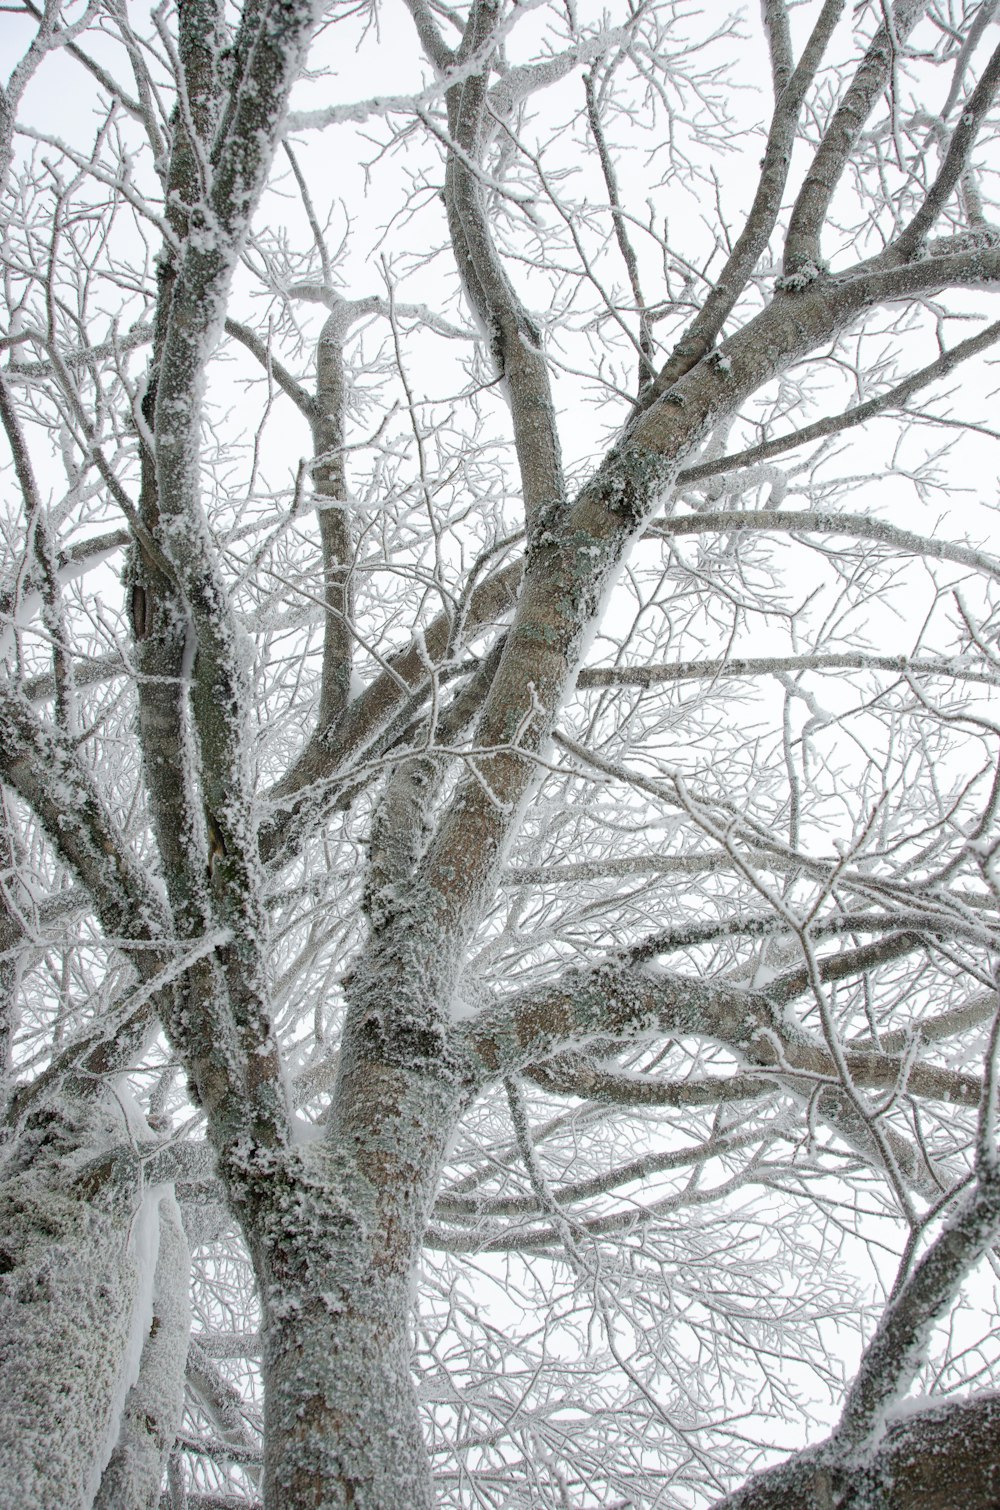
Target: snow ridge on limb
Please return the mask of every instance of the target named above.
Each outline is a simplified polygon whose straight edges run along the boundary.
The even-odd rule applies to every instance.
[[[924,1413],[907,1414],[893,1423],[889,1409],[907,1390],[923,1359],[931,1328],[953,1300],[964,1278],[1000,1235],[1000,1181],[994,1169],[983,1171],[938,1235],[895,1290],[864,1353],[839,1421],[828,1440],[757,1476],[735,1494],[718,1502],[718,1510],[767,1510],[824,1503],[834,1510],[872,1510],[881,1505],[917,1510],[939,1504],[950,1491],[972,1510],[991,1510],[1000,1480],[994,1441],[987,1433],[995,1430],[1000,1400],[991,1394],[953,1402]]]

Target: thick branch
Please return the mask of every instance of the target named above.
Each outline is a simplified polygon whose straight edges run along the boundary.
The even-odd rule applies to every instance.
[[[874,1455],[840,1478],[838,1499],[834,1500],[834,1476],[816,1453],[805,1459],[796,1459],[755,1477],[738,1492],[715,1504],[714,1510],[815,1510],[819,1504],[837,1505],[839,1510],[864,1510],[876,1504],[880,1510],[939,1510],[958,1505],[965,1510],[994,1510],[1000,1495],[1000,1470],[995,1445],[1000,1426],[1000,1396],[987,1394],[963,1399],[942,1401],[889,1423]]]
[[[448,72],[455,64],[455,54],[444,42],[426,0],[404,0],[409,10],[425,53],[440,73]]]
[[[605,964],[590,971],[571,971],[551,988],[502,1003],[477,1020],[463,1033],[471,1078],[485,1080],[518,1071],[594,1039],[617,1038],[626,1043],[642,1036],[670,1034],[706,1038],[725,1046],[805,1100],[813,1100],[817,1113],[869,1162],[880,1168],[890,1156],[907,1181],[923,1194],[935,1199],[939,1189],[920,1155],[890,1127],[874,1134],[871,1117],[862,1113],[854,1086],[897,1090],[904,1082],[911,1092],[978,1105],[982,1086],[971,1078],[925,1065],[913,1065],[904,1081],[902,1060],[884,1054],[852,1053],[845,1056],[853,1087],[843,1086],[838,1065],[826,1046],[797,1023],[786,1007],[775,1006],[760,992],[744,991],[714,982]]]
[[[774,1004],[766,993],[678,975],[650,974],[642,969],[606,964],[587,971],[568,971],[561,983],[493,1007],[463,1034],[479,1078],[489,1079],[546,1063],[565,1049],[595,1038],[618,1038],[625,1043],[649,1033],[704,1036],[734,1050],[758,1067],[792,1081],[838,1082],[837,1066],[825,1045],[794,1023],[783,1001]],[[977,1078],[919,1063],[911,1069],[908,1082],[912,1090],[977,1105],[981,1088]],[[854,1050],[845,1056],[853,1077],[870,1086],[890,1086],[899,1079],[902,1059],[883,1052]],[[830,970],[837,956],[823,964]]]
[[[449,152],[445,183],[445,199],[451,239],[462,284],[473,311],[487,331],[491,352],[509,402],[528,528],[563,500],[564,488],[555,415],[540,331],[515,293],[497,251],[486,210],[481,182],[474,168],[489,138],[489,43],[500,15],[496,0],[474,0],[463,40],[463,55],[485,53],[483,68],[447,91],[449,130],[458,150]]]
[[[820,1503],[858,1510],[873,1503],[898,1506],[900,1510],[960,1502],[941,1495],[943,1481],[937,1462],[929,1484],[927,1444],[914,1423],[927,1423],[952,1472],[969,1460],[970,1441],[957,1439],[955,1427],[971,1428],[973,1442],[996,1417],[996,1397],[946,1408],[935,1429],[932,1414],[907,1418],[883,1440],[887,1409],[904,1394],[921,1363],[931,1329],[953,1299],[960,1284],[1000,1231],[1000,1182],[996,1178],[975,1187],[887,1305],[848,1394],[840,1422],[829,1439],[749,1481],[743,1489],[719,1503],[717,1510],[807,1510]],[[968,1486],[963,1479],[961,1504],[991,1510],[995,1500],[972,1495],[997,1486],[996,1453],[988,1450],[989,1473],[974,1469]],[[913,1498],[895,1493],[904,1486],[894,1481],[893,1468],[913,1487]]]
[[[234,47],[232,84],[212,150],[211,178],[204,150],[215,109],[199,37],[190,36],[190,61],[198,86],[177,141],[187,222],[172,284],[161,286],[168,310],[158,360],[153,404],[159,541],[177,576],[198,644],[190,679],[210,854],[213,905],[233,935],[232,945],[220,950],[233,1022],[229,1052],[242,1060],[241,1089],[255,1134],[271,1142],[284,1136],[286,1112],[259,951],[266,931],[262,907],[253,793],[245,754],[250,695],[241,640],[202,511],[200,465],[203,372],[220,327],[234,267],[266,179],[293,82],[300,72],[315,18],[312,0],[268,0],[245,9]]]
[[[636,420],[560,520],[558,532],[539,538],[530,554],[517,614],[476,735],[481,746],[497,752],[464,781],[458,798],[430,849],[425,867],[428,905],[446,928],[456,927],[455,947],[492,890],[496,865],[512,821],[537,773],[532,756],[550,735],[555,714],[577,669],[590,627],[632,535],[671,486],[685,456],[721,416],[734,412],[745,396],[877,302],[945,283],[1000,276],[1000,252],[955,255],[847,279],[824,281],[799,294],[779,298],[720,348],[725,362],[699,364]],[[937,547],[937,555],[997,572],[996,562],[960,547]],[[918,538],[894,531],[894,539],[913,548]]]
[[[838,415],[828,416],[788,435],[769,440],[736,453],[682,469],[676,480],[679,488],[766,461],[789,450],[841,432],[903,405],[917,391],[951,372],[964,360],[986,349],[1000,339],[1000,320],[975,335],[961,342],[929,364],[890,389]]]
[[[317,353],[317,389],[312,426],[314,453],[313,473],[323,564],[324,595],[327,611],[325,616],[318,727],[321,735],[334,727],[349,702],[353,645],[351,622],[353,615],[351,583],[352,530],[348,507],[344,457],[346,388],[342,344],[344,319],[336,309],[326,319],[319,338]]]
[[[0,697],[0,767],[4,780],[12,786],[38,816],[60,856],[82,880],[93,900],[108,935],[144,941],[163,940],[166,922],[158,897],[121,837],[92,776],[62,734],[39,721],[23,695],[9,686]]]

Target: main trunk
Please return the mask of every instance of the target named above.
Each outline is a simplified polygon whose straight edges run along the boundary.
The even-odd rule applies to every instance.
[[[343,1250],[340,1261],[327,1264],[325,1282],[338,1288],[317,1298],[305,1284],[298,1297],[285,1292],[285,1305],[266,1307],[264,1338],[265,1422],[264,1502],[269,1510],[328,1510],[348,1506],[363,1510],[430,1510],[433,1500],[431,1477],[411,1376],[410,1305],[413,1291],[405,1278],[358,1273],[362,1266]],[[353,1271],[356,1282],[350,1294],[344,1278]],[[357,1255],[365,1253],[366,1243],[357,1243]]]
[[[459,1080],[447,1063],[443,1034],[416,1029],[413,1011],[404,1015],[410,1030],[388,1031],[395,1009],[372,1013],[355,1008],[345,1033],[338,1080],[322,1140],[278,1154],[257,1148],[232,1157],[228,1179],[246,1228],[261,1293],[265,1398],[264,1503],[271,1510],[423,1510],[433,1504],[433,1489],[411,1372],[413,1299],[420,1248],[448,1140],[460,1110]],[[437,1015],[422,1011],[425,1024]]]

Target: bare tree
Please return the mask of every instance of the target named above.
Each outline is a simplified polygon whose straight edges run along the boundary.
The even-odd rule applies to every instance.
[[[497,0],[320,7],[302,0],[183,0],[140,15],[120,0],[18,0],[3,23],[22,51],[0,98],[4,300],[0,413],[6,438],[0,699],[0,1035],[4,1071],[0,1238],[0,1499],[17,1507],[350,1506],[993,1506],[1000,1495],[995,1245],[1000,1237],[997,1004],[1000,613],[988,300],[998,289],[996,0],[767,0],[744,16],[669,0],[632,0],[618,12]]]

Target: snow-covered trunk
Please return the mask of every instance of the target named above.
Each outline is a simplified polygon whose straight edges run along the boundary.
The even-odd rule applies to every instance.
[[[168,1191],[159,1201],[159,1247],[154,1277],[152,1315],[142,1348],[138,1375],[125,1400],[118,1440],[105,1470],[93,1510],[155,1510],[160,1502],[160,1486],[181,1420],[190,1325],[189,1287],[190,1265],[188,1246],[176,1201]]]
[[[9,1156],[0,1188],[0,1482],[5,1502],[22,1510],[90,1510],[105,1466],[118,1437],[125,1398],[136,1375],[142,1340],[148,1331],[158,1234],[158,1199],[142,1190],[140,1166],[131,1149],[115,1147],[114,1129],[83,1119],[55,1116],[36,1121]]]
[[[358,984],[342,1047],[339,1074],[322,1141],[305,1145],[279,1161],[261,1151],[251,1152],[233,1186],[241,1202],[262,1296],[265,1396],[264,1501],[269,1510],[402,1510],[423,1510],[435,1501],[411,1373],[413,1302],[419,1253],[446,1148],[459,1113],[462,1089],[436,1010],[413,981],[387,978],[384,958],[365,972],[369,985]]]

